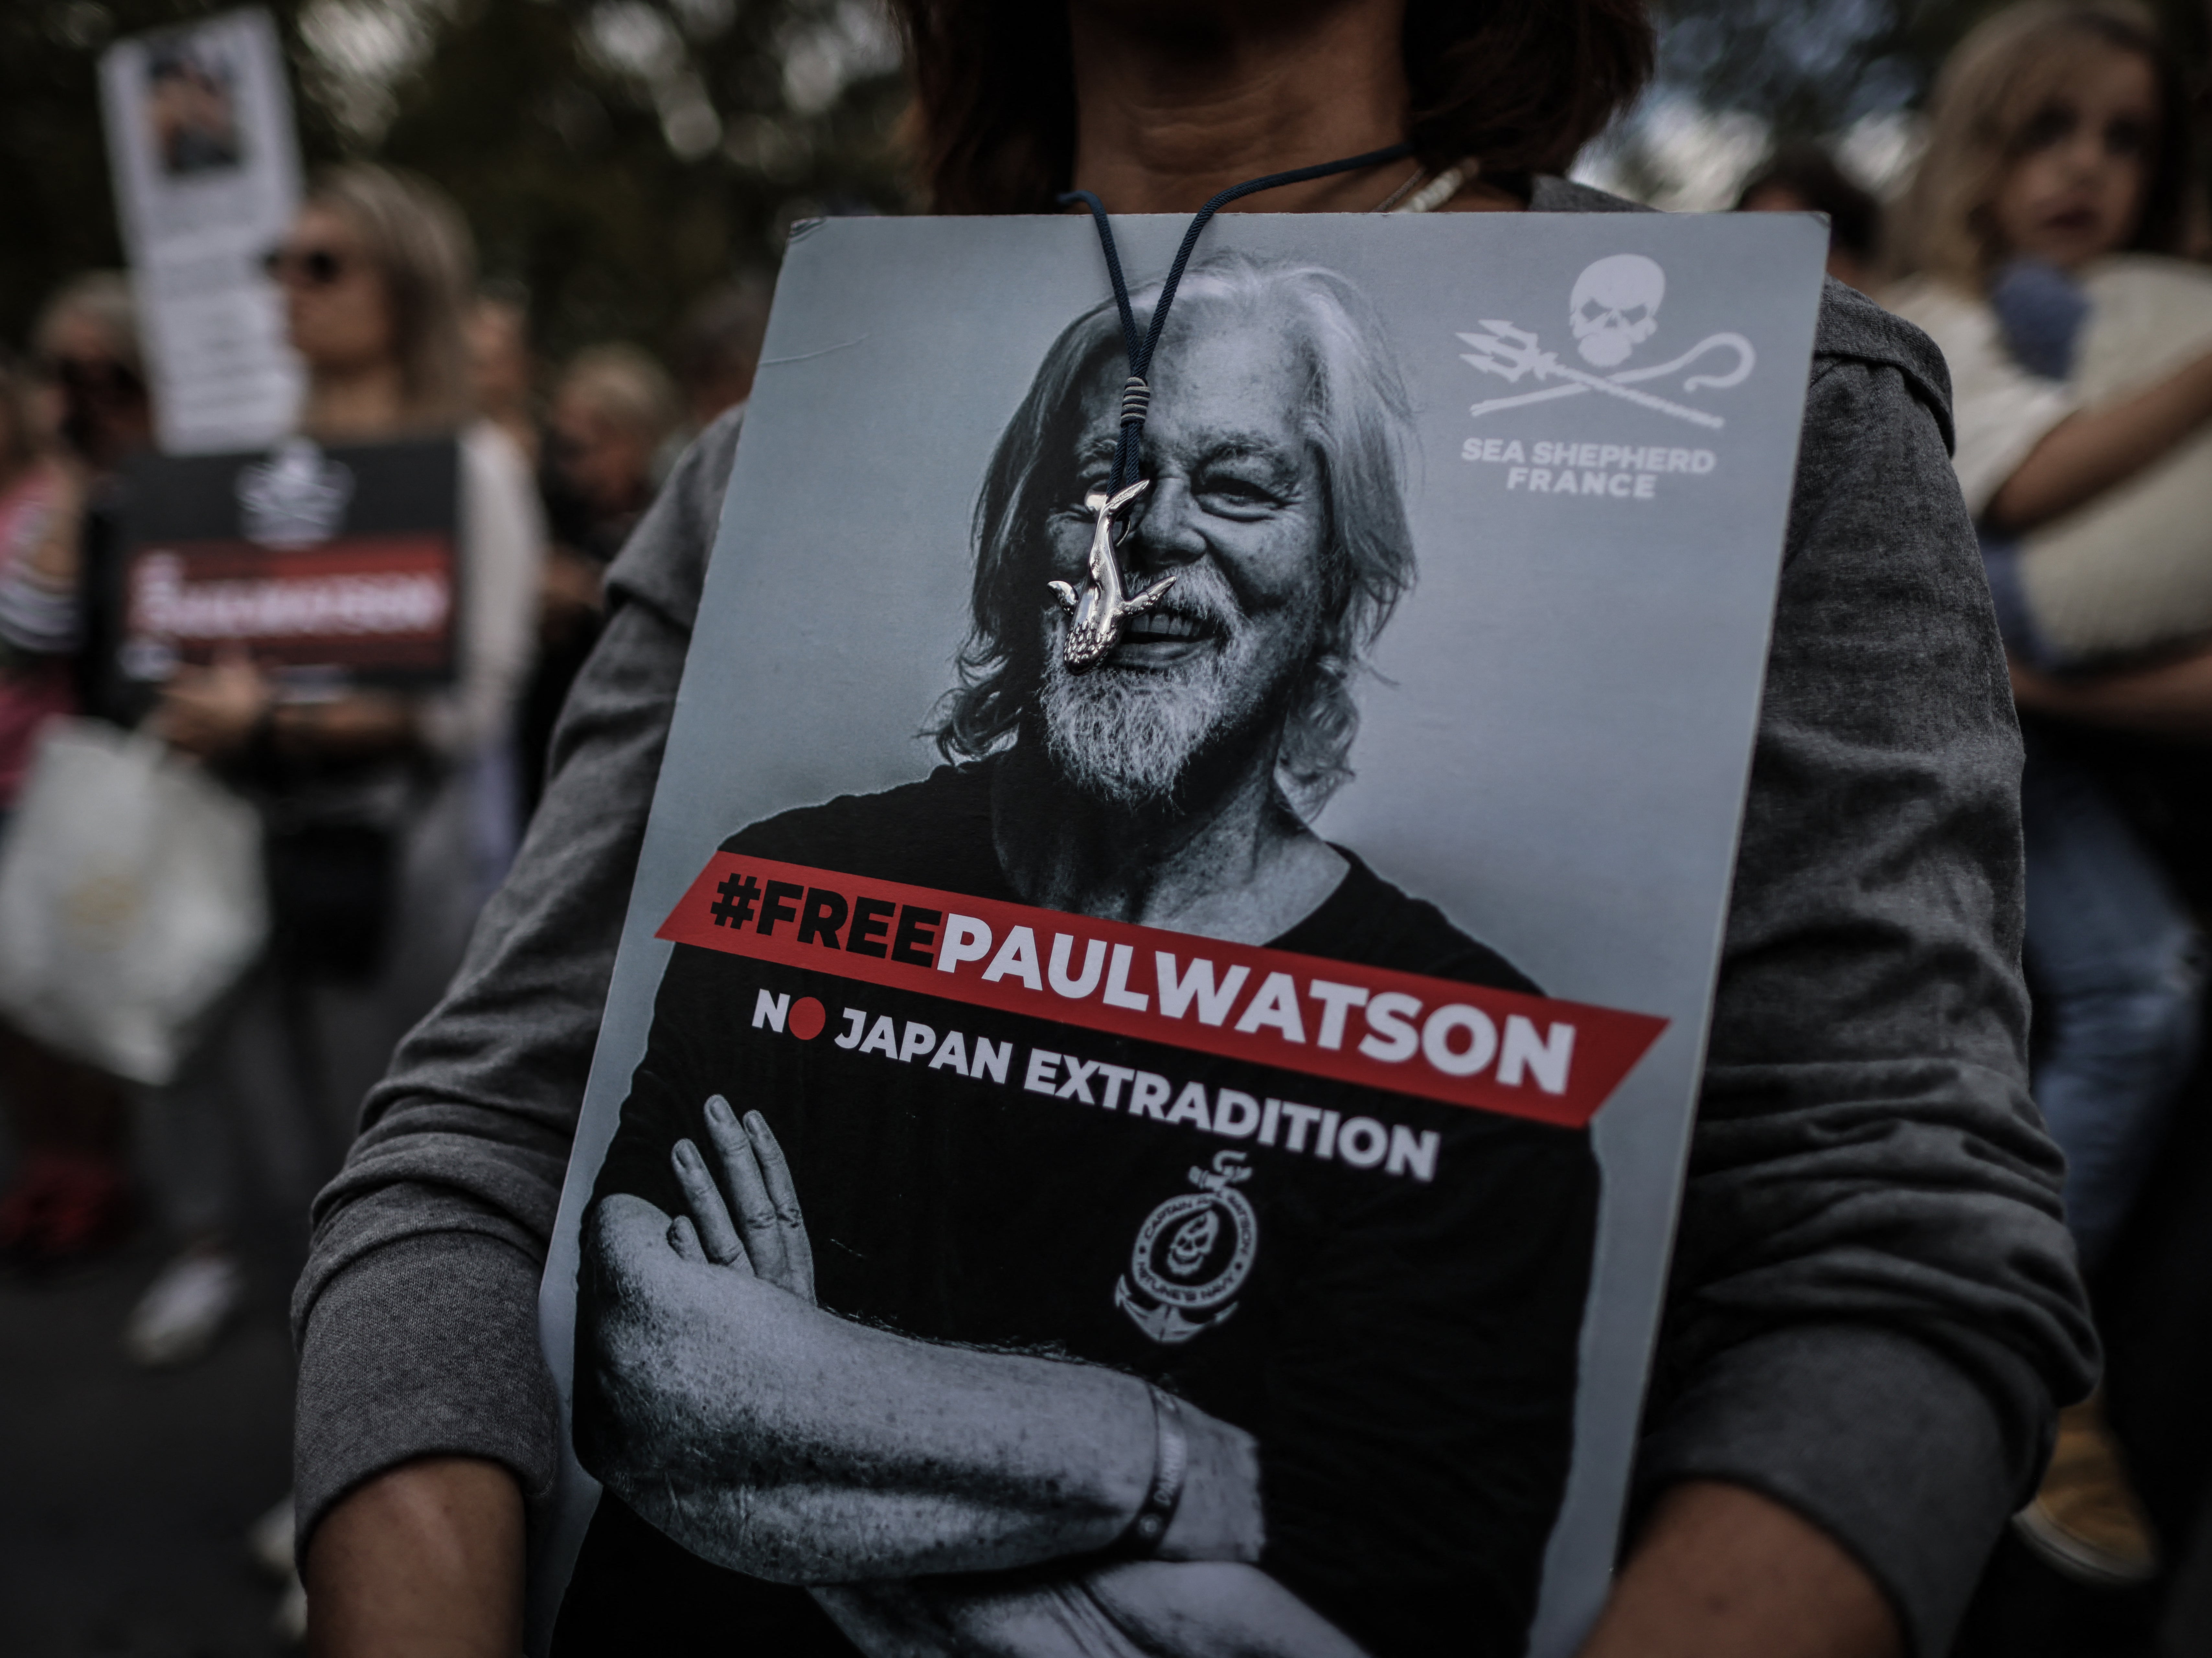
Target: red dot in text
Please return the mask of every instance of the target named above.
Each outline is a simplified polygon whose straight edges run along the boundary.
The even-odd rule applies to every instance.
[[[801,997],[793,1003],[787,1019],[787,1027],[793,1034],[804,1040],[811,1040],[821,1033],[826,1023],[826,1012],[822,1003],[813,997]]]

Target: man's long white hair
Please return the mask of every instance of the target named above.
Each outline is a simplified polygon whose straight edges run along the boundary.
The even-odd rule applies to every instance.
[[[1322,625],[1285,730],[1277,779],[1292,808],[1309,819],[1351,774],[1349,757],[1358,720],[1351,682],[1417,572],[1402,480],[1411,416],[1401,378],[1365,296],[1342,274],[1309,264],[1273,263],[1231,253],[1192,265],[1179,287],[1170,337],[1253,316],[1291,319],[1305,376],[1298,413],[1323,489]],[[1040,621],[1051,554],[1048,520],[1080,496],[1075,459],[1084,442],[1084,392],[1123,350],[1117,310],[1109,300],[1075,320],[1054,342],[995,448],[975,512],[971,630],[958,658],[959,685],[946,696],[934,737],[948,759],[979,759],[1011,743],[1043,678]],[[1140,331],[1159,297],[1157,283],[1132,296]]]

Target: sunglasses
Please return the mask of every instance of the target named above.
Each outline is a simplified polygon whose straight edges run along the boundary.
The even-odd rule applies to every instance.
[[[46,358],[40,365],[46,375],[68,393],[97,398],[116,399],[132,398],[144,391],[142,377],[125,366],[104,357],[64,357]]]
[[[281,284],[296,283],[309,287],[327,287],[338,283],[353,267],[355,260],[328,247],[291,248],[279,247],[271,249],[264,258],[263,267],[270,279]]]

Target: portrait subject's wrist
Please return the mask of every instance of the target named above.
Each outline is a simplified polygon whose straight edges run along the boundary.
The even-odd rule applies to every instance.
[[[1249,1434],[1185,1405],[1179,1414],[1186,1438],[1187,1460],[1182,1490],[1173,1519],[1153,1553],[1161,1561],[1257,1562],[1266,1537],[1261,1503],[1258,1445]]]
[[[1135,1514],[1115,1542],[1115,1553],[1131,1559],[1148,1559],[1156,1554],[1179,1509],[1188,1471],[1188,1447],[1180,1401],[1155,1384],[1146,1384],[1146,1393],[1152,1404],[1152,1448],[1151,1472]]]

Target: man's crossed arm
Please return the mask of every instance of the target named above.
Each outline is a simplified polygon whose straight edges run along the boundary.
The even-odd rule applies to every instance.
[[[761,1460],[775,1499],[750,1506],[700,1492],[666,1518],[672,1536],[688,1523],[751,1547],[807,1554],[888,1578],[810,1591],[873,1658],[1020,1658],[1352,1655],[1354,1645],[1248,1561],[1255,1547],[1256,1506],[1248,1442],[1216,1423],[1204,1496],[1196,1466],[1159,1561],[1083,1566],[1004,1582],[918,1577],[913,1550],[996,1566],[1066,1557],[1104,1546],[1133,1515],[1151,1466],[1150,1408],[1140,1385],[1112,1373],[1003,1355],[966,1355],[1008,1363],[995,1399],[1025,1398],[1018,1366],[1042,1365],[1054,1392],[1075,1382],[1101,1416],[1079,1423],[1075,1441],[1091,1448],[1054,1502],[1054,1445],[994,1445],[957,1506],[940,1503],[928,1514],[935,1530],[897,1539],[879,1525],[836,1549],[781,1539],[781,1527],[805,1523],[812,1485],[789,1460],[798,1439]],[[1742,1487],[1702,1482],[1678,1486],[1657,1508],[1583,1651],[1583,1658],[1895,1658],[1903,1650],[1896,1618],[1873,1579],[1835,1542],[1784,1506]],[[336,1507],[311,1539],[305,1568],[315,1658],[513,1658],[520,1645],[525,1532],[520,1493],[507,1471],[481,1460],[442,1457],[401,1466],[370,1482]],[[811,1308],[812,1265],[795,1198],[769,1138],[748,1164],[728,1155],[747,1134],[723,1109],[709,1123],[734,1202],[718,1210],[703,1203],[702,1162],[686,1158],[678,1176],[703,1216],[666,1217],[645,1204],[605,1204],[592,1270],[637,1273],[636,1282],[758,1309],[769,1290],[850,1335],[873,1336]],[[940,1412],[927,1419],[926,1439],[972,1443],[976,1421]],[[842,1489],[825,1498],[830,1512],[867,1512]],[[803,1399],[775,1420],[804,1437]],[[878,1423],[894,1423],[902,1402],[878,1398]],[[722,1466],[727,1448],[695,1448],[705,1461]],[[654,1499],[632,1479],[635,1503],[647,1512]],[[684,1350],[683,1363],[728,1362]],[[963,1534],[954,1521],[990,1516]]]
[[[1184,1406],[1190,1457],[1179,1504],[1152,1561],[1101,1566],[1097,1557],[1127,1530],[1151,1483],[1156,1452],[1152,1398],[1141,1381],[1086,1364],[937,1345],[854,1325],[814,1306],[811,1245],[780,1148],[757,1113],[741,1125],[719,1097],[708,1105],[708,1155],[684,1142],[673,1156],[689,1213],[673,1218],[634,1197],[605,1199],[590,1221],[585,1268],[593,1277],[584,1349],[601,1406],[582,1453],[588,1466],[646,1520],[701,1557],[760,1577],[805,1585],[859,1646],[877,1655],[929,1653],[1239,1655],[1324,1658],[1357,1654],[1356,1646],[1254,1565],[1262,1540],[1255,1450],[1249,1435]],[[1068,1561],[1066,1576],[1025,1574],[1018,1586],[969,1576]]]

